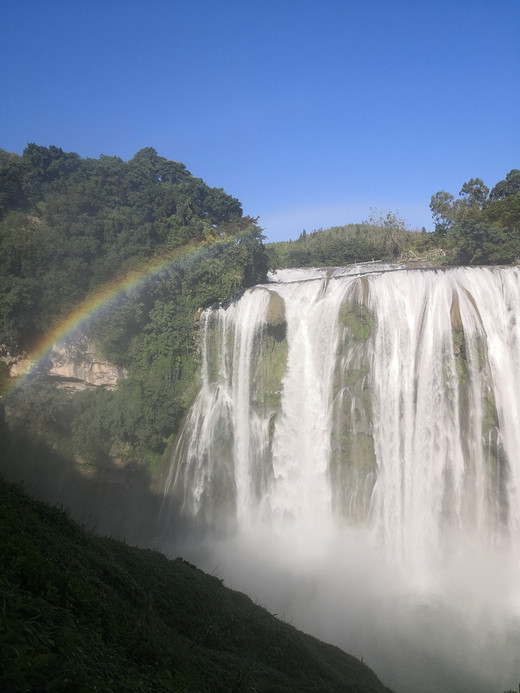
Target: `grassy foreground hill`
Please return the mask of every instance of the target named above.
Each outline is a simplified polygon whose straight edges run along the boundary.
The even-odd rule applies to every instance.
[[[21,489],[0,479],[0,691],[119,691],[242,691],[379,693],[390,692],[366,665],[335,647],[323,643],[283,623],[242,594],[226,588],[218,578],[206,574],[179,558],[171,561],[159,552],[132,547],[114,539],[97,537],[72,521],[64,510],[31,499]]]

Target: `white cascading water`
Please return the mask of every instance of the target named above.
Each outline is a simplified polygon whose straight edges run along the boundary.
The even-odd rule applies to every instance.
[[[387,684],[401,691],[498,691],[515,685],[519,671],[518,644],[520,596],[516,591],[520,538],[520,271],[516,268],[461,268],[442,271],[365,265],[329,271],[305,270],[279,272],[269,284],[253,287],[229,307],[206,310],[201,317],[202,384],[178,441],[166,487],[167,496],[183,515],[208,528],[206,550],[198,559],[209,570],[218,565],[227,581],[252,594],[296,624],[365,658]]]

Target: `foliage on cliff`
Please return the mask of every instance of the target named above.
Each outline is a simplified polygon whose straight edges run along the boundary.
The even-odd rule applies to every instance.
[[[49,408],[67,412],[68,431],[83,442],[81,453],[89,457],[107,453],[115,439],[131,445],[143,455],[163,452],[167,439],[176,428],[193,391],[196,368],[196,311],[212,303],[231,299],[239,290],[266,278],[267,258],[257,220],[243,216],[239,201],[189,173],[183,164],[160,157],[152,147],[141,150],[129,162],[103,155],[98,159],[85,159],[54,146],[45,147],[30,143],[21,156],[0,150],[0,344],[13,354],[28,350],[82,302],[106,284],[121,281],[130,274],[170,259],[140,290],[128,290],[110,313],[99,313],[90,327],[107,359],[128,369],[129,377],[115,393],[96,391],[74,396],[49,392]]]
[[[0,274],[1,284],[0,341],[12,348],[27,348],[91,291],[154,258],[176,253],[182,258],[181,249],[206,244],[209,248],[216,239],[236,238],[241,250],[216,270],[199,266],[196,276],[185,278],[186,267],[178,268],[175,279],[189,283],[191,293],[200,304],[221,298],[230,298],[236,289],[259,280],[265,273],[267,265],[259,252],[261,232],[252,218],[243,218],[240,202],[220,189],[211,188],[188,172],[184,165],[161,157],[151,148],[142,149],[127,163],[116,157],[102,156],[98,159],[84,159],[53,146],[47,148],[30,143],[21,157],[0,150]],[[166,294],[179,291],[171,284],[162,291]]]
[[[436,242],[443,245],[451,261],[457,264],[507,264],[517,261],[520,257],[520,170],[513,169],[490,190],[480,178],[473,178],[462,185],[458,198],[443,190],[434,194],[431,199],[430,206],[435,224],[435,236]]]
[[[421,237],[421,233],[407,230],[405,222],[395,213],[389,211],[382,213],[373,212],[369,221],[358,224],[351,224],[313,231],[309,234],[304,230],[297,240],[273,243],[266,246],[273,266],[277,268],[287,267],[340,266],[361,262],[386,259],[390,261],[399,259],[403,252]]]
[[[0,689],[86,692],[95,691],[271,691],[308,691],[366,693],[391,693],[364,663],[283,623],[242,594],[225,588],[219,579],[207,575],[181,559],[169,560],[158,552],[135,548],[111,539],[96,537],[71,521],[64,511],[35,501],[0,479]]]

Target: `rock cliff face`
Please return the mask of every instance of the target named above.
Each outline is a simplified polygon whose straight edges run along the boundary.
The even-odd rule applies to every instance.
[[[103,387],[107,389],[115,389],[118,381],[126,376],[126,371],[115,366],[102,359],[96,351],[95,346],[92,341],[85,337],[66,344],[53,347],[49,357],[50,363],[49,376],[60,381],[61,386],[77,390],[81,390],[91,387]]]
[[[58,382],[58,386],[78,391],[95,387],[103,387],[107,389],[115,389],[118,381],[126,377],[127,371],[109,363],[100,356],[93,341],[84,335],[79,335],[53,347],[43,362],[47,375]],[[28,371],[35,363],[29,358],[22,356],[17,358],[7,354],[1,359],[8,365],[10,377],[16,377]]]

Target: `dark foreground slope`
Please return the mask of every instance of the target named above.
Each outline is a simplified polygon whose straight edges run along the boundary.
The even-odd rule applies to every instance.
[[[281,622],[240,593],[225,588],[217,578],[208,575],[180,559],[171,561],[156,551],[135,548],[111,539],[96,537],[73,522],[64,511],[28,498],[21,490],[0,480],[0,691],[27,691],[36,688],[47,691],[220,691],[303,691],[389,692],[366,665],[338,649],[314,639]]]

